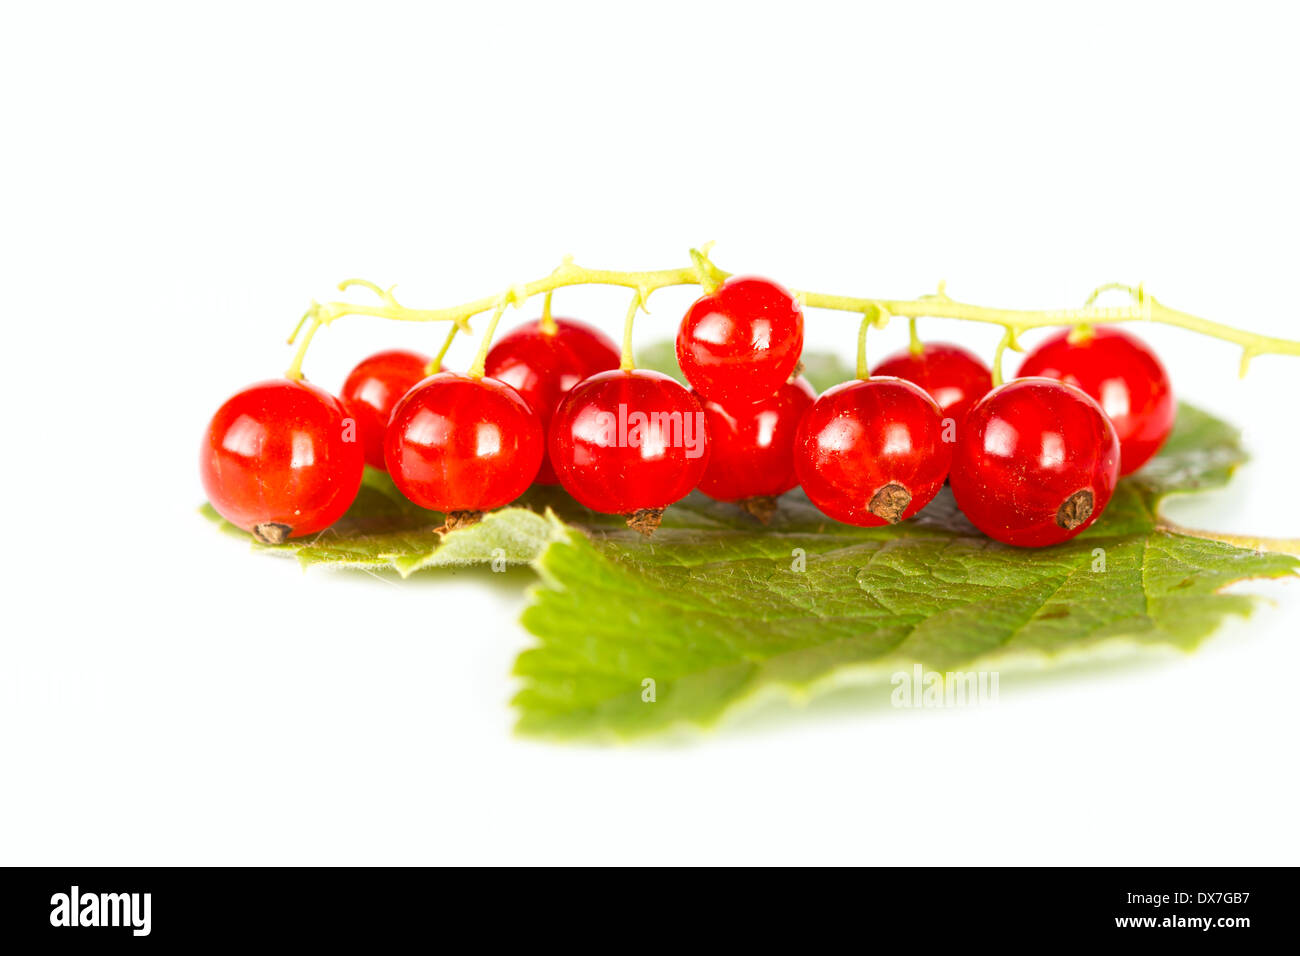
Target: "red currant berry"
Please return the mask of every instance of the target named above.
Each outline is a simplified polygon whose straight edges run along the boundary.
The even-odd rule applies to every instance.
[[[200,476],[210,503],[225,519],[266,543],[277,544],[325,529],[343,515],[357,495],[364,468],[363,453],[342,403],[323,389],[303,381],[280,379],[255,384],[234,395],[216,412],[207,429],[200,456]]]
[[[663,510],[695,489],[707,465],[708,439],[704,414],[695,397],[672,378],[650,370],[600,372],[575,386],[561,401],[553,419],[549,435],[549,453],[562,486],[581,504],[598,512],[629,515],[629,525],[648,534],[657,526]]]
[[[739,503],[762,521],[770,519],[777,498],[798,484],[793,461],[794,438],[802,415],[814,402],[816,393],[804,378],[798,377],[779,386],[775,394],[758,402],[724,405],[717,402],[702,401],[709,439],[708,463],[698,489],[716,500]]]
[[[1113,423],[1120,442],[1122,476],[1136,471],[1158,451],[1172,430],[1176,414],[1176,403],[1167,372],[1157,356],[1140,339],[1119,329],[1100,327],[1072,342],[1070,331],[1062,331],[1045,341],[1026,357],[1019,371],[1020,376],[1041,376],[1059,380],[1080,388],[1097,401]]]
[[[758,401],[773,394],[793,373],[802,353],[804,334],[803,309],[785,289],[770,280],[748,277],[727,279],[717,290],[698,299],[684,316],[676,341],[676,354],[680,368],[696,392],[706,400],[733,403]]]
[[[620,361],[619,347],[599,330],[577,321],[557,318],[553,330],[534,322],[516,329],[493,344],[486,360],[486,375],[513,386],[536,412],[546,433],[559,401],[574,385],[598,372],[618,368]],[[558,479],[547,455],[535,480],[542,484],[556,484]]]
[[[476,379],[464,374],[444,371],[428,377],[405,395],[394,408],[385,437],[385,453],[388,469],[399,491],[419,506],[448,514],[447,528],[476,521],[481,513],[508,504],[529,488],[542,460],[544,441],[539,419],[513,387],[489,378]]]
[[[921,387],[899,378],[874,378],[843,383],[828,390],[806,411],[799,425],[794,450],[794,463],[799,482],[812,502],[824,513],[841,522],[868,527],[896,523],[916,514],[934,498],[946,479],[953,445],[943,440],[943,425],[939,407]]]
[[[1026,547],[1041,547],[1069,540],[1094,522],[1108,504],[1119,477],[1120,451],[1115,429],[1099,405],[1080,389],[1046,378],[1017,379],[992,391],[969,412],[954,454],[950,478],[957,505],[976,527],[999,542]]]
[[[928,392],[939,406],[943,419],[950,419],[954,424],[953,435],[959,433],[961,423],[969,409],[993,387],[990,368],[973,353],[956,345],[945,343],[925,343],[920,354],[905,350],[888,357],[872,370],[871,375],[899,377],[915,383]]]
[[[371,355],[356,366],[347,377],[340,396],[348,412],[355,421],[358,435],[364,451],[366,463],[381,470],[386,469],[384,454],[384,437],[392,409],[408,390],[426,377],[429,358],[410,351],[392,350]]]

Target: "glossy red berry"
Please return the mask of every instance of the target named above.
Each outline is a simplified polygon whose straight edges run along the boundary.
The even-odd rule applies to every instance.
[[[1079,387],[1097,401],[1114,424],[1121,448],[1121,474],[1130,474],[1147,462],[1160,448],[1172,430],[1176,414],[1176,402],[1167,372],[1157,356],[1138,338],[1120,329],[1102,326],[1073,342],[1070,330],[1055,334],[1031,352],[1021,365],[1019,375],[1048,377]]]
[[[363,453],[343,404],[328,392],[307,382],[278,379],[255,384],[232,396],[214,415],[205,434],[200,457],[200,476],[210,503],[225,519],[271,545],[321,531],[341,517],[356,497],[364,468]]]
[[[363,447],[366,463],[381,470],[386,469],[384,454],[384,437],[392,409],[408,390],[427,376],[428,357],[410,351],[392,350],[377,353],[366,358],[353,369],[345,381],[340,397],[356,424],[358,437]]]
[[[539,416],[545,434],[560,400],[575,384],[599,372],[619,368],[620,351],[613,341],[597,329],[575,320],[556,318],[553,330],[534,322],[518,328],[496,341],[489,352],[486,361],[486,374],[515,388]],[[544,484],[556,484],[558,479],[546,455],[535,481]]]
[[[771,500],[797,486],[793,455],[795,435],[803,414],[814,402],[816,393],[804,378],[798,377],[781,385],[773,395],[754,403],[735,403],[701,402],[706,418],[709,447],[708,463],[698,489],[718,501],[747,502],[747,507],[759,516],[770,515]]]
[[[1097,402],[1078,388],[1041,377],[1016,380],[993,390],[970,411],[955,450],[950,479],[959,509],[984,533],[1001,542],[1026,547],[1041,547],[1070,539],[1092,524],[1108,504],[1119,477],[1119,446],[1114,427]]]
[[[788,292],[774,282],[761,278],[743,277],[727,279],[718,289],[697,299],[683,318],[676,341],[676,354],[681,370],[695,391],[704,399],[726,403],[753,402],[770,396],[792,375],[803,349],[804,327],[802,308]]]
[[[695,489],[707,465],[708,440],[704,414],[695,397],[672,378],[650,370],[612,371],[598,373],[574,387],[561,401],[552,421],[549,436],[549,452],[562,486],[581,504],[598,512],[629,515],[631,525],[648,533],[653,530],[663,509]]]
[[[385,454],[389,472],[398,489],[415,504],[469,521],[479,513],[509,504],[530,486],[543,457],[544,439],[538,418],[514,388],[490,378],[477,379],[463,374],[444,371],[427,378],[405,395],[394,408],[385,437]]]
[[[946,479],[953,445],[944,441],[942,417],[935,401],[917,385],[896,377],[875,378],[845,382],[828,390],[805,412],[796,436],[794,460],[798,481],[812,502],[828,516],[845,523],[868,527],[890,524],[912,517],[934,498]]]
[[[915,383],[928,392],[939,406],[943,418],[953,420],[956,432],[969,409],[992,388],[992,375],[989,367],[973,353],[959,346],[946,343],[925,343],[920,353],[904,350],[888,357],[872,370],[872,375],[899,377]]]

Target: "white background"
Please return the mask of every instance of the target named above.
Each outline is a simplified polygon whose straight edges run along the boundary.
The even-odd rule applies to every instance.
[[[646,269],[685,263],[687,246],[715,238],[721,267],[764,273],[801,288],[901,297],[927,292],[943,277],[956,298],[1005,306],[1072,306],[1104,280],[1142,281],[1165,302],[1246,328],[1300,337],[1296,26],[1285,6],[1026,6],[651,3],[647,4],[9,4],[0,24],[4,545],[0,694],[0,862],[54,864],[509,862],[1297,863],[1295,713],[1300,587],[1292,581],[1243,587],[1273,600],[1192,655],[1002,682],[1000,704],[984,710],[908,713],[848,694],[799,710],[771,706],[708,736],[622,748],[555,746],[512,737],[510,665],[530,639],[516,624],[529,574],[443,573],[400,583],[253,556],[198,518],[197,442],[210,414],[231,393],[288,365],[284,338],[307,302],[349,275],[398,284],[410,304],[447,305],[545,274],[566,252],[591,265]],[[1255,458],[1228,490],[1173,504],[1172,516],[1193,526],[1298,537],[1296,419],[1300,359],[1262,358],[1242,383],[1232,347],[1178,330],[1149,330],[1182,395],[1245,426]],[[306,372],[335,389],[356,359],[381,346],[435,348],[444,330],[354,317],[320,333]],[[556,309],[618,329],[625,295],[599,289],[557,295]],[[642,342],[670,335],[690,293],[664,290],[638,331]],[[809,345],[852,352],[853,319],[812,314]],[[992,351],[997,331],[931,322],[923,330]],[[903,344],[902,324],[881,333],[873,349]]]

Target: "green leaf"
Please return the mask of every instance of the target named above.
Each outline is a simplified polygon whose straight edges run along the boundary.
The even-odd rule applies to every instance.
[[[916,663],[935,671],[995,670],[1025,660],[1069,660],[1113,646],[1193,649],[1228,616],[1250,613],[1253,597],[1219,592],[1243,578],[1293,576],[1300,561],[1168,529],[1157,512],[1164,495],[1222,486],[1245,458],[1236,429],[1184,404],[1167,445],[1139,474],[1122,481],[1102,518],[1082,536],[1055,548],[1025,551],[998,545],[974,531],[945,490],[917,519],[886,528],[858,529],[828,520],[798,491],[784,496],[770,526],[762,527],[741,510],[695,494],[667,510],[661,529],[649,540],[627,529],[620,517],[592,514],[557,488],[538,488],[473,527],[438,536],[443,517],[406,502],[384,473],[368,471],[357,501],[341,521],[320,535],[279,546],[252,545],[255,550],[295,556],[303,564],[393,569],[404,576],[425,569],[481,563],[532,564],[541,576],[522,621],[539,641],[517,659],[519,729],[548,736],[633,737],[681,726],[702,727],[765,695],[798,700],[841,682],[877,682]],[[833,359],[806,355],[807,374],[821,389],[852,374]],[[641,363],[675,372],[671,346],[644,350]],[[204,512],[226,530],[252,541],[205,506]],[[654,703],[643,700],[647,679],[654,681]]]
[[[772,689],[798,700],[831,679],[868,680],[918,663],[934,671],[994,669],[1013,656],[1061,655],[1116,640],[1192,649],[1227,615],[1248,613],[1251,598],[1215,592],[1239,579],[1294,574],[1298,562],[1289,556],[1246,551],[1221,542],[1147,529],[1099,532],[1055,548],[1031,551],[1007,548],[965,529],[955,515],[952,523],[821,533],[796,521],[773,533],[718,528],[673,534],[647,544],[617,532],[589,538],[573,531],[549,548],[538,563],[543,579],[523,622],[542,642],[520,656],[515,670],[526,682],[516,699],[522,730],[556,735],[599,734],[630,736],[668,728],[678,722],[707,726],[737,705]],[[641,700],[646,679],[656,682],[655,703]],[[1104,550],[1105,571],[1094,570],[1098,547]],[[798,549],[804,549],[805,570],[798,571]],[[940,513],[953,514],[947,494]]]
[[[489,513],[478,525],[441,535],[435,530],[443,524],[443,515],[417,507],[402,496],[386,473],[367,468],[357,499],[342,520],[318,534],[277,545],[261,544],[220,517],[208,503],[200,511],[225,531],[249,541],[253,550],[294,557],[305,567],[319,564],[355,568],[391,568],[404,577],[424,568],[455,567],[473,564],[526,565],[537,558],[551,541],[561,537],[566,527],[544,503],[546,494],[535,496],[540,508],[512,507]]]
[[[1300,570],[1299,560],[1165,529],[1158,518],[1158,500],[1167,493],[1220,486],[1244,458],[1236,429],[1184,405],[1164,451],[1140,475],[1123,481],[1103,517],[1083,535],[1058,547],[1023,551],[992,542],[969,526],[946,489],[915,521],[878,529],[856,529],[826,520],[798,490],[784,497],[771,527],[763,530],[735,509],[695,496],[669,510],[664,527],[650,542],[619,528],[566,532],[536,562],[543,579],[522,619],[540,643],[520,656],[515,669],[525,685],[515,698],[521,731],[548,736],[634,737],[680,726],[706,727],[742,705],[773,695],[799,702],[828,685],[882,682],[892,673],[919,665],[933,672],[992,670],[1028,661],[1059,660],[1117,646],[1193,649],[1227,617],[1251,612],[1253,597],[1218,593],[1236,580],[1290,576]],[[654,702],[646,701],[647,681],[653,681]]]
[[[1235,468],[1247,460],[1239,430],[1183,402],[1179,407],[1176,427],[1158,455],[1138,472],[1131,480],[1152,500],[1173,492],[1187,492],[1220,487],[1227,484]]]

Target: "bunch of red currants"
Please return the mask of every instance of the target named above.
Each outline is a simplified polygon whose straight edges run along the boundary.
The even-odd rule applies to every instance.
[[[200,469],[207,495],[220,515],[269,544],[313,534],[334,523],[356,498],[365,463],[388,471],[398,489],[415,504],[445,514],[447,530],[463,526],[518,498],[532,483],[559,484],[579,503],[598,512],[626,515],[630,526],[650,534],[667,507],[696,489],[767,519],[779,496],[799,485],[823,514],[859,527],[892,524],[915,516],[949,480],[958,506],[978,529],[1004,544],[1035,547],[1066,541],[1097,520],[1122,474],[1133,472],[1155,454],[1172,428],[1176,409],[1167,373],[1155,355],[1134,336],[1109,327],[1058,332],[1025,359],[1017,379],[995,388],[988,365],[954,344],[918,344],[880,363],[868,377],[843,383],[818,396],[799,372],[805,325],[800,303],[776,282],[736,276],[705,292],[687,311],[676,338],[676,359],[692,389],[659,372],[626,367],[614,342],[582,322],[548,318],[505,335],[489,350],[481,375],[431,370],[428,357],[398,350],[372,355],[351,371],[338,398],[303,380],[261,382],[235,395],[213,416],[203,444]]]

